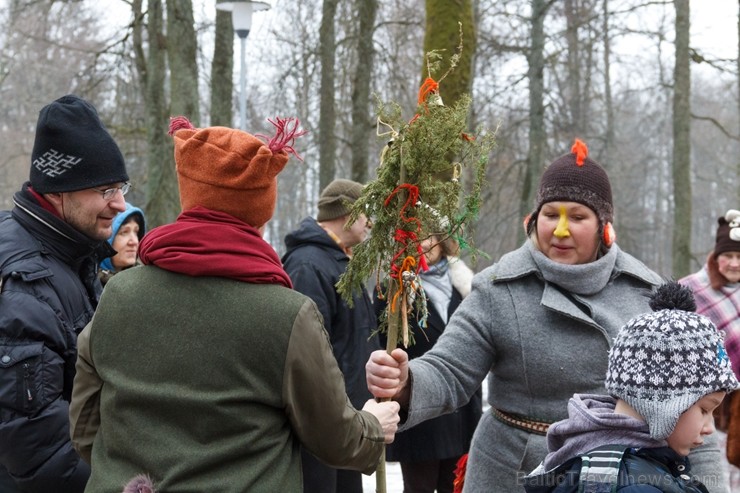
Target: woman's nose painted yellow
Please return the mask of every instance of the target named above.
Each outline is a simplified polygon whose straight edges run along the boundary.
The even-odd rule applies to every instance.
[[[553,234],[560,239],[570,237],[569,226],[567,217],[567,213],[565,207],[561,206],[559,209],[559,218],[558,223]]]

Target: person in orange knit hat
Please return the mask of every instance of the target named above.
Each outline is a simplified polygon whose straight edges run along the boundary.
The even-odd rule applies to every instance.
[[[70,412],[73,445],[91,465],[90,491],[119,493],[123,484],[140,474],[147,474],[158,491],[190,491],[256,492],[301,491],[300,445],[329,465],[372,473],[378,464],[385,443],[391,442],[399,420],[397,404],[367,401],[361,411],[349,405],[343,380],[315,303],[293,289],[274,249],[262,239],[260,230],[272,216],[277,194],[277,176],[286,165],[295,139],[301,135],[297,119],[276,119],[277,134],[266,142],[246,132],[223,127],[195,128],[182,116],[171,121],[182,212],[174,223],[155,228],[144,237],[139,250],[143,266],[131,268],[110,279],[93,321],[80,336],[77,374]]]

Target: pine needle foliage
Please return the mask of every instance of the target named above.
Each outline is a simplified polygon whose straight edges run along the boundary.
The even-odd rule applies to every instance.
[[[336,288],[348,304],[352,304],[352,291],[363,288],[365,280],[375,277],[381,298],[392,283],[400,284],[398,273],[405,258],[414,257],[415,273],[422,262],[419,243],[433,235],[455,238],[462,247],[476,254],[472,239],[472,224],[479,214],[486,167],[494,142],[493,134],[482,128],[469,133],[467,123],[471,101],[470,95],[464,95],[451,108],[443,105],[435,92],[417,106],[417,115],[410,121],[404,121],[400,107],[395,103],[377,102],[378,136],[391,136],[381,154],[377,178],[366,185],[360,198],[354,203],[349,220],[350,225],[363,213],[373,221],[372,233],[366,241],[354,247],[352,257]],[[413,305],[407,313],[420,319],[425,315],[424,295],[402,301]],[[386,313],[381,318],[381,331],[385,331],[388,317]],[[471,177],[471,183],[463,183],[463,177]],[[387,301],[390,310],[392,300]],[[418,197],[413,196],[418,189]]]

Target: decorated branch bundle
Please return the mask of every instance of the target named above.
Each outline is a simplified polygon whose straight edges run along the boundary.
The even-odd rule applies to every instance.
[[[420,243],[429,237],[454,238],[462,248],[472,249],[472,223],[480,210],[481,190],[489,154],[493,146],[493,135],[484,129],[469,130],[467,120],[470,113],[471,98],[466,94],[450,107],[443,104],[439,88],[446,74],[437,81],[427,78],[420,89],[416,114],[410,121],[404,121],[400,105],[379,103],[377,120],[379,136],[391,136],[381,154],[377,178],[365,186],[362,195],[354,204],[350,218],[351,225],[362,213],[372,219],[373,227],[370,238],[354,248],[353,256],[338,285],[339,292],[348,303],[352,302],[352,291],[363,287],[365,281],[375,275],[380,298],[387,299],[386,313],[381,317],[379,331],[388,332],[388,351],[401,343],[407,347],[413,343],[413,336],[408,329],[408,317],[416,317],[421,328],[425,327],[426,301],[418,273],[428,269]],[[440,57],[433,52],[427,56],[428,61]],[[430,62],[427,67],[431,76],[434,68]],[[452,57],[451,71],[458,54]]]

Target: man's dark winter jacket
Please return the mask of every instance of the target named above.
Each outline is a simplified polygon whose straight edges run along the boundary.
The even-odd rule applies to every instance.
[[[296,230],[286,236],[285,241],[287,251],[282,260],[285,270],[291,278],[295,290],[307,295],[316,303],[323,318],[325,327],[329,334],[334,354],[345,379],[347,393],[353,405],[360,410],[371,396],[367,388],[365,376],[365,365],[372,351],[381,348],[376,337],[369,337],[376,328],[376,319],[371,300],[365,291],[355,293],[353,297],[354,305],[351,310],[337,292],[335,286],[346,269],[349,259],[337,244],[318,224],[313,218],[305,218]]]
[[[14,210],[0,212],[0,483],[7,489],[8,475],[13,477],[19,488],[28,492],[82,492],[89,475],[89,467],[73,449],[70,440],[68,410],[77,354],[77,335],[91,319],[101,292],[101,287],[96,275],[98,260],[114,253],[108,244],[89,239],[41,207],[25,187],[14,195]]]

